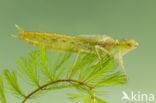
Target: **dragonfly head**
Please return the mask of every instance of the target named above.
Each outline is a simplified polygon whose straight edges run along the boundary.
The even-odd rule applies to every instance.
[[[125,49],[129,51],[130,50],[132,50],[138,47],[138,42],[135,41],[135,40],[127,38],[122,39],[118,40],[118,47],[123,48],[121,49]]]

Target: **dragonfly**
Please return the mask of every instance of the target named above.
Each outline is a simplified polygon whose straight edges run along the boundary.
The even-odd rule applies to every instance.
[[[126,74],[123,63],[123,59],[122,57],[130,51],[138,47],[138,42],[134,40],[129,38],[117,39],[111,37],[106,35],[85,35],[71,36],[57,33],[43,32],[39,32],[25,31],[17,25],[15,25],[18,30],[20,31],[20,35],[12,35],[12,36],[20,39],[23,40],[29,44],[30,44],[36,47],[44,47],[45,49],[57,51],[62,52],[68,52],[76,54],[85,53],[97,54],[100,59],[101,59],[101,55],[105,54],[114,55],[115,60],[116,59],[119,59],[119,63],[121,67],[124,71]]]

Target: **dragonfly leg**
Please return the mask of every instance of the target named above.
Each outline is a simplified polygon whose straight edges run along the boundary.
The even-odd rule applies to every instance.
[[[121,67],[123,71],[125,76],[127,75],[123,62],[123,59],[121,51],[119,51],[119,61],[120,67]],[[127,78],[127,77],[126,76],[126,78]]]
[[[96,44],[95,49],[97,54],[100,61],[102,59],[101,56],[100,51],[102,51],[102,54],[110,54],[107,49],[101,47],[97,45]]]
[[[109,53],[105,48],[101,48],[101,47],[97,45],[96,47],[95,45],[95,48],[99,61],[98,61],[94,64],[101,63],[102,58],[103,54],[108,54]],[[102,54],[100,53],[102,50]],[[102,64],[101,67],[102,69]]]
[[[95,49],[99,60],[101,60],[101,56],[99,52],[99,48],[100,50],[99,46],[95,46]]]
[[[72,70],[69,76],[69,78],[70,80],[73,73],[73,68],[77,63],[77,61],[81,52],[83,51],[81,49],[77,54],[72,67]]]
[[[75,59],[74,62],[73,66],[75,66],[79,57],[79,56],[81,52],[81,49],[77,54]]]

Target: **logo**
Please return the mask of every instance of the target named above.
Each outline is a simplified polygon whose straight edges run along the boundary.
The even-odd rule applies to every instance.
[[[130,93],[126,93],[124,90],[122,93],[123,95],[121,99],[123,101],[137,102],[154,102],[154,98],[155,100],[154,96],[155,98],[154,94],[150,93],[149,94],[143,93],[139,92],[141,91],[136,92],[132,91]]]

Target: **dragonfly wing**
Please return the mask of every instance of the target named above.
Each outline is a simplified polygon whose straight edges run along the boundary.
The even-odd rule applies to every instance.
[[[81,40],[86,41],[89,43],[91,43],[95,45],[93,46],[98,46],[102,51],[102,52],[107,54],[107,53],[111,54],[112,52],[113,50],[114,52],[114,48],[116,41],[116,39],[114,39],[106,35],[80,35],[78,36]]]
[[[84,40],[95,42],[103,42],[108,40],[111,41],[109,40],[113,41],[112,40],[114,41],[114,39],[106,35],[102,35],[96,34],[98,35],[91,35],[88,34],[84,35],[78,35],[77,37]]]

